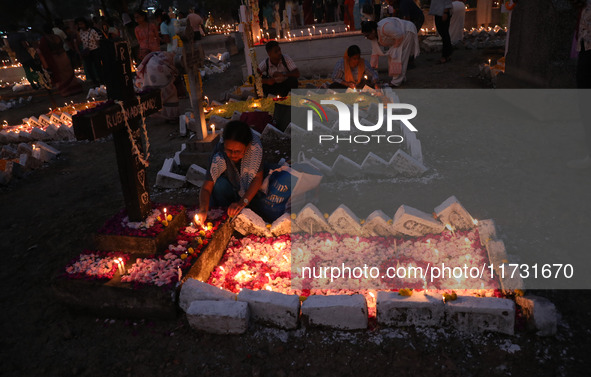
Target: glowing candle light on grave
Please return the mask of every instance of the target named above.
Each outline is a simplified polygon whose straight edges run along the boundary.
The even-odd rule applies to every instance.
[[[126,270],[125,269],[125,264],[122,258],[120,256],[119,260],[121,268],[121,274],[125,274]]]
[[[491,59],[488,59],[488,64],[490,67],[491,63]]]
[[[210,126],[212,133],[213,134],[215,134],[215,124],[213,124]]]
[[[335,31],[333,28],[332,31],[333,36],[335,36]]]

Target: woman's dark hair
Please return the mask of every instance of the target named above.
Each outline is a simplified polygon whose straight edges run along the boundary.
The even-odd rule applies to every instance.
[[[373,31],[377,31],[377,23],[374,21],[363,21],[361,24],[361,29],[362,33],[370,33]]]
[[[279,43],[276,41],[270,41],[266,43],[265,48],[267,52],[271,51],[274,47],[279,46]]]
[[[347,55],[348,57],[352,57],[356,55],[360,55],[361,53],[360,47],[356,45],[352,45],[348,47],[347,51]]]
[[[85,18],[83,17],[79,17],[75,19],[75,20],[76,25],[77,23],[82,22],[87,26],[85,27],[89,27],[91,26],[90,22]]]
[[[223,140],[230,140],[239,142],[247,146],[251,143],[253,138],[251,130],[249,126],[244,122],[236,120],[228,122],[224,128],[223,133]]]
[[[139,9],[135,11],[134,14],[142,16],[146,21],[148,20],[148,16],[147,12],[140,9]]]

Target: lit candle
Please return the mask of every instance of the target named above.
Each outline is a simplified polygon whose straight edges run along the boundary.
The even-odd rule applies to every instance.
[[[177,267],[178,271],[178,281],[180,282],[182,278],[182,269],[181,271],[180,267],[181,266]]]
[[[491,59],[488,59],[488,64],[490,67],[491,63]]]
[[[335,31],[336,30],[332,29],[333,37],[335,35]]]
[[[212,135],[215,134],[215,124],[213,124],[209,127],[211,127]]]
[[[125,274],[126,270],[125,269],[125,264],[122,258],[120,256],[119,260],[121,268],[121,274]]]

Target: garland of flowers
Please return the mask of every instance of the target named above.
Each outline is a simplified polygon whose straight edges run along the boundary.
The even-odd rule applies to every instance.
[[[138,104],[140,108],[140,113],[142,121],[143,140],[145,144],[146,148],[146,152],[143,157],[136,143],[132,133],[131,128],[128,122],[128,117],[123,105],[123,101],[115,101],[120,106],[123,113],[126,128],[128,133],[129,139],[132,145],[132,151],[133,153],[144,167],[150,166],[148,160],[150,155],[149,150],[149,142],[147,133],[147,129],[145,123],[145,119],[143,111],[141,105],[140,97],[138,95]]]

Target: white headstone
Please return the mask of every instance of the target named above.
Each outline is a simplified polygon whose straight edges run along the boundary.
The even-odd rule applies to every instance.
[[[298,214],[295,221],[297,225],[302,231],[314,234],[314,233],[325,232],[331,232],[332,230],[329,224],[325,220],[322,213],[312,204],[307,204]]]
[[[329,217],[328,222],[335,232],[339,234],[359,235],[361,231],[360,219],[347,207],[342,203]]]
[[[377,236],[386,237],[391,236],[393,232],[392,228],[392,224],[389,223],[390,219],[385,213],[380,210],[376,210],[369,215],[365,221],[362,227],[362,235],[369,237]]]
[[[348,158],[340,154],[335,161],[332,167],[332,172],[337,175],[345,177],[359,177],[363,174],[361,166],[355,162]]]
[[[389,167],[388,162],[383,159],[372,152],[369,152],[365,159],[361,164],[361,168],[364,174],[372,174],[382,176],[394,176],[398,173],[396,170]]]
[[[462,205],[455,196],[451,196],[440,205],[434,209],[434,211],[443,224],[450,224],[454,229],[463,230],[468,230],[475,227],[474,220],[468,212]]]
[[[413,177],[418,177],[424,174],[428,169],[419,161],[415,159],[409,155],[400,148],[394,155],[389,162],[389,166],[393,168],[401,174],[406,176]]]
[[[255,235],[259,236],[270,237],[271,233],[267,227],[265,221],[257,214],[250,209],[246,207],[235,219],[233,223],[234,229],[240,233],[244,235]]]
[[[417,209],[402,204],[394,215],[393,226],[394,231],[410,236],[416,237],[428,234],[439,234],[445,229],[445,225],[438,221],[428,214]]]
[[[292,230],[292,223],[291,218],[289,213],[285,213],[274,221],[271,226],[271,233],[276,237],[282,235],[290,234]]]

